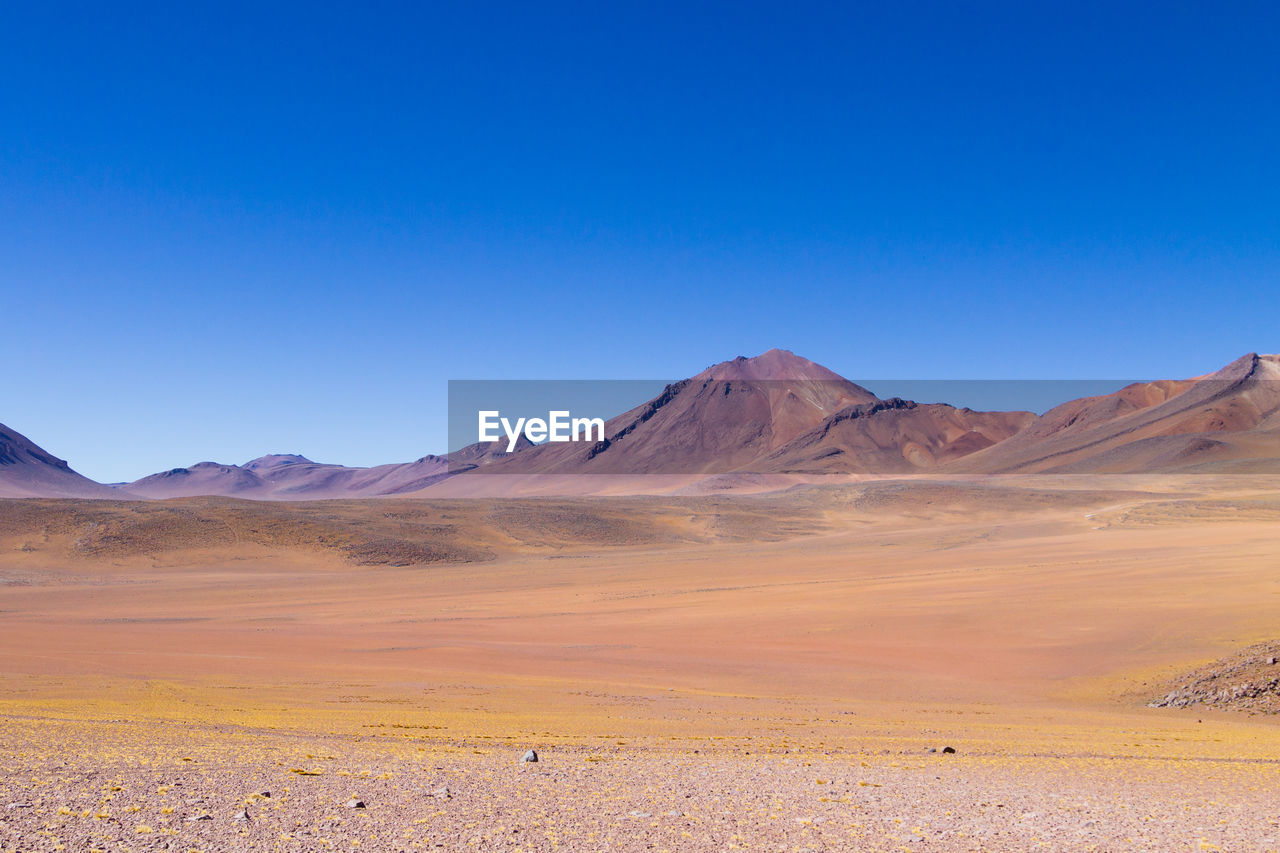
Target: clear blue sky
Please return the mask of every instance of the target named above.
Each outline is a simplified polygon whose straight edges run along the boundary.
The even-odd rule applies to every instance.
[[[208,458],[232,462],[285,450],[351,465],[401,461],[444,448],[447,378],[684,377],[724,358],[785,346],[853,378],[1186,376],[1208,371],[1249,350],[1280,351],[1280,13],[1274,4],[974,3],[696,4],[614,4],[8,4],[0,17],[0,301],[4,314],[1,419],[98,480],[120,480]]]

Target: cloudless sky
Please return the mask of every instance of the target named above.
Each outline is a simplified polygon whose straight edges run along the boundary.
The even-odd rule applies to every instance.
[[[238,463],[270,451],[359,465],[408,460],[444,448],[447,379],[681,377],[736,355],[786,347],[854,379],[1178,377],[1206,373],[1248,351],[1280,351],[1280,14],[1271,3],[531,3],[365,4],[6,4],[0,16],[0,353],[4,366],[0,419],[97,480],[123,480],[205,459]]]

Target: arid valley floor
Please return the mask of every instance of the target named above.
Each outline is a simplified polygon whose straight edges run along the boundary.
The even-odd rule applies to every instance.
[[[269,504],[225,499],[138,501],[0,500],[0,851],[620,850],[1280,850],[1280,725],[1253,706],[1150,707],[1190,673],[1253,645],[1280,639],[1280,490],[1274,476],[1093,476],[855,479],[764,495],[536,499],[364,500]]]

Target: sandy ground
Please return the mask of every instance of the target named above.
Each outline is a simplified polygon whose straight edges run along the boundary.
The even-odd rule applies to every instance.
[[[402,850],[925,849],[950,850],[1280,850],[1280,729],[1271,717],[1208,708],[1148,709],[1173,678],[1249,644],[1274,639],[1280,619],[1280,488],[1260,477],[1173,479],[1101,477],[871,483],[763,497],[506,502],[345,502],[264,508],[236,501],[170,503],[162,517],[123,504],[109,511],[74,501],[0,506],[0,850]],[[412,553],[433,554],[431,563],[392,564]],[[531,747],[542,760],[522,769],[518,758]]]

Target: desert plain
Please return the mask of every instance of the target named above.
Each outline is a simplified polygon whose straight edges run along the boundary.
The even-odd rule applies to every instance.
[[[0,851],[649,850],[1243,851],[1280,849],[1280,728],[1265,706],[1222,700],[1153,707],[1194,673],[1243,652],[1253,661],[1280,638],[1280,488],[1272,475],[841,476],[764,494],[527,498],[379,499],[268,503],[214,497],[147,502],[38,499],[0,501]]]

